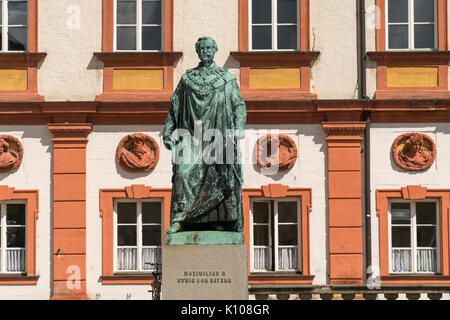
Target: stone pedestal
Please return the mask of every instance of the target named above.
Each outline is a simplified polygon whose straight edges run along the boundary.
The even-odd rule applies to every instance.
[[[248,300],[248,250],[246,245],[165,245],[162,249],[162,300]]]

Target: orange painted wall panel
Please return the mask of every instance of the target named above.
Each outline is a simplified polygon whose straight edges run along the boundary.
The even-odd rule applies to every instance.
[[[86,174],[54,174],[54,201],[74,201],[79,200],[83,201],[86,200]]]
[[[331,171],[350,171],[348,170],[361,171],[361,150],[358,146],[354,148],[329,148],[328,153],[328,169]]]
[[[86,280],[86,255],[60,255],[58,256],[54,256],[54,266],[55,264],[54,280],[68,280],[66,279],[72,280],[76,279],[81,280]]]
[[[54,254],[58,254],[57,253],[59,249],[59,254],[81,254],[86,253],[86,229],[54,229]]]
[[[361,198],[361,172],[329,172],[329,198]]]
[[[54,154],[54,173],[82,173],[86,172],[86,149],[56,149],[55,147]]]
[[[53,299],[71,299],[71,297],[78,298],[85,298],[86,290],[86,281],[80,281],[77,286],[76,284],[72,282],[68,282],[65,280],[61,280],[63,281],[57,280],[59,281],[54,281],[53,294],[52,300]],[[68,285],[72,286],[69,289]]]
[[[336,255],[330,254],[330,279],[347,279],[362,278],[363,274],[362,269],[363,259],[361,254],[340,254]]]
[[[330,246],[329,250],[331,254],[336,253],[362,253],[362,228],[331,228],[329,236],[330,238]]]
[[[86,227],[86,207],[85,202],[54,202],[54,228],[82,228]]]
[[[329,199],[329,226],[332,227],[355,227],[362,226],[362,204],[361,199]]]

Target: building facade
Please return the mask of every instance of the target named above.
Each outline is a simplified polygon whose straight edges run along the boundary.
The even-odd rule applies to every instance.
[[[242,140],[243,176],[244,240],[248,246],[249,298],[342,298],[346,299],[447,298],[450,289],[449,224],[450,194],[450,154],[449,29],[447,0],[225,0],[1,0],[0,105],[0,298],[5,299],[150,299],[151,263],[159,263],[165,232],[170,224],[171,154],[162,144],[162,132],[172,93],[183,73],[199,64],[194,45],[198,38],[207,34],[216,40],[219,48],[214,62],[236,76],[247,107],[246,138]],[[280,166],[271,167],[268,161],[279,158]],[[263,149],[274,145],[275,157]]]

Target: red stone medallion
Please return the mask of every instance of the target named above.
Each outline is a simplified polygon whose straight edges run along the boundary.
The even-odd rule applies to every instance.
[[[277,165],[279,171],[284,171],[288,170],[292,168],[296,161],[298,156],[298,152],[297,147],[293,139],[288,136],[283,134],[275,135],[268,134],[258,139],[257,144],[257,163],[259,167],[264,168],[268,168]],[[271,153],[272,145],[278,139],[278,146],[273,150],[276,150],[274,154]]]
[[[6,135],[0,135],[0,172],[8,172],[17,169],[20,165],[22,161],[23,157],[24,150],[22,145],[18,139],[12,136]]]
[[[412,132],[403,134],[396,138],[392,146],[392,154],[395,164],[401,168],[412,171],[420,171],[429,168],[434,162],[436,154],[436,149],[434,141],[428,136],[424,134],[415,132]]]
[[[142,133],[135,133],[126,136],[121,140],[117,148],[116,155],[118,161],[120,165],[124,170],[132,172],[147,172],[155,168],[158,162],[160,150],[158,144],[154,138]]]

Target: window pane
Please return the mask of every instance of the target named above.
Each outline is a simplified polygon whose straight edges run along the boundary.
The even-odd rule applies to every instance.
[[[147,225],[142,227],[143,228],[142,232],[143,240],[143,245],[146,246],[161,246],[161,226],[156,225]]]
[[[278,0],[278,4],[277,13],[278,17],[277,19],[278,23],[297,23],[297,0]]]
[[[21,247],[19,248],[24,248],[25,246],[25,227],[8,227],[7,230],[7,247],[12,248]]]
[[[25,225],[25,204],[7,204],[7,224],[10,225]]]
[[[253,26],[252,29],[252,48],[255,49],[272,49],[272,31],[270,26]]]
[[[117,23],[120,24],[135,24],[137,23],[136,14],[136,1],[124,1],[118,0],[117,5]]]
[[[388,22],[392,23],[407,22],[408,22],[408,0],[389,0],[388,11]]]
[[[410,204],[408,203],[392,203],[391,206],[391,223],[394,224],[410,224],[411,218]]]
[[[142,5],[142,23],[145,24],[161,24],[161,16],[162,12],[161,5],[161,1],[144,1]]]
[[[278,244],[281,245],[297,245],[298,242],[297,225],[279,225],[278,228],[278,240],[279,238]]]
[[[421,249],[417,250],[417,271],[420,272],[436,272],[437,270],[437,262],[436,249]]]
[[[435,47],[434,40],[434,25],[415,25],[414,28],[414,32],[415,32],[414,36],[415,48],[433,48]]]
[[[434,0],[414,0],[414,22],[434,22]]]
[[[392,247],[410,247],[411,245],[411,238],[410,227],[399,227],[395,226],[397,227],[392,227],[392,235],[391,233],[392,239]]]
[[[297,202],[280,202],[282,201],[278,202],[278,222],[282,223],[287,222],[292,222],[297,223]]]
[[[118,248],[117,255],[117,269],[120,270],[136,270],[137,268],[137,249],[135,248]]]
[[[137,205],[135,202],[127,203],[123,203],[121,202],[117,204],[118,214],[118,215],[117,219],[118,223],[136,223],[137,221],[137,217],[136,213],[137,209]]]
[[[134,27],[118,27],[117,30],[117,49],[120,50],[136,50],[136,28]]]
[[[2,47],[3,40],[2,42],[2,27],[0,27],[0,50],[4,49]]]
[[[145,270],[156,270],[157,265],[162,263],[161,248],[143,248],[142,251],[142,269]]]
[[[269,223],[269,203],[265,202],[254,202],[253,205],[253,222],[256,223]]]
[[[278,38],[277,40],[278,44],[278,49],[297,49],[297,26],[278,26]]]
[[[434,202],[419,202],[417,203],[416,204],[416,223],[419,224],[436,224],[436,203]]]
[[[142,49],[145,50],[161,50],[161,27],[143,27],[142,30]]]
[[[253,24],[260,23],[271,23],[272,21],[272,15],[271,0],[252,0],[252,22]]]
[[[0,24],[2,24],[2,12],[3,6],[2,5],[2,1],[0,1]]]
[[[118,246],[136,246],[137,244],[136,230],[136,226],[118,226]]]
[[[11,25],[27,25],[27,2],[25,1],[21,1],[19,2],[8,2],[8,24]]]
[[[156,223],[161,224],[161,203],[159,202],[143,202],[142,205],[142,222],[145,223]]]
[[[254,245],[257,246],[265,246],[269,245],[268,226],[266,225],[256,225],[253,227],[254,237]]]
[[[25,27],[10,27],[8,30],[8,50],[17,51],[26,51],[27,49],[27,28]]]
[[[411,258],[411,250],[409,249],[394,249],[396,250],[392,250],[392,271],[395,272],[408,272],[412,271]]]
[[[408,26],[406,25],[390,25],[389,28],[389,48],[392,49],[406,49],[409,47],[408,32]]]
[[[417,227],[417,246],[420,247],[436,247],[436,228],[433,226],[420,226],[422,227]]]

